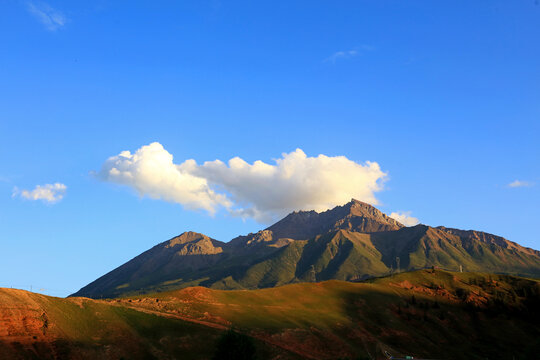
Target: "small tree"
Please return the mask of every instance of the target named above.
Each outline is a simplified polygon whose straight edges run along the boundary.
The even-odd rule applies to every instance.
[[[230,329],[219,339],[216,347],[216,351],[213,357],[213,360],[256,360],[255,349],[252,338],[250,337]]]

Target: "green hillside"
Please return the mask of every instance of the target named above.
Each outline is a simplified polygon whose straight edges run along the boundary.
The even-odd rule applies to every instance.
[[[506,275],[450,272],[430,269],[398,274],[357,283],[334,280],[316,283],[301,283],[257,290],[217,290],[201,287],[193,287],[170,292],[100,301],[81,298],[59,299],[18,290],[0,289],[0,358],[41,359],[80,358],[129,359],[211,359],[226,329],[232,328],[252,341],[259,359],[384,359],[385,350],[394,356],[412,355],[416,358],[442,359],[532,359],[540,352],[540,281]]]
[[[81,292],[75,295],[80,295],[114,297],[167,291],[192,286],[203,286],[218,289],[253,289],[271,287],[300,282],[322,281],[331,279],[355,281],[375,276],[383,276],[398,270],[396,259],[400,258],[400,269],[407,271],[435,266],[444,269],[458,270],[460,266],[467,271],[479,271],[520,275],[535,277],[540,276],[540,257],[534,253],[505,248],[495,245],[479,242],[467,244],[459,237],[434,228],[419,225],[395,231],[369,234],[340,230],[307,240],[296,240],[285,246],[273,249],[264,255],[254,258],[247,255],[235,256],[229,255],[213,265],[198,269],[191,268],[165,273],[160,271],[150,272],[141,277],[134,277],[129,271],[125,277],[114,278],[111,287],[99,288],[93,293]]]
[[[422,270],[356,283],[332,280],[320,283],[304,283],[251,291],[220,291],[199,287],[172,292],[155,294],[156,301],[147,301],[144,296],[114,301],[135,301],[139,306],[234,327],[257,338],[274,343],[307,358],[326,359],[348,358],[353,359],[383,358],[383,350],[396,356],[411,354],[418,358],[443,359],[462,359],[465,354],[468,359],[527,359],[540,351],[540,281],[504,275],[494,275],[479,273],[460,273],[435,270]]]
[[[177,316],[135,309],[126,306],[82,298],[61,299],[19,290],[0,288],[0,359],[210,359],[215,352],[215,347],[227,327],[210,324],[202,324],[192,321],[183,320]],[[298,358],[286,350],[255,340],[256,352],[262,358],[281,356],[293,359]]]

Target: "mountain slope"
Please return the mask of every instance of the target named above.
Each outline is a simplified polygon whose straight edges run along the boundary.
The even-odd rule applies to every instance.
[[[532,249],[522,247],[505,239],[498,237],[512,246],[501,246],[493,243],[489,243],[470,237],[466,231],[447,231],[443,228],[434,228],[424,225],[418,225],[401,229],[393,234],[387,233],[380,233],[373,236],[374,245],[384,254],[384,262],[397,268],[396,258],[399,257],[401,269],[409,270],[436,266],[447,269],[457,270],[461,266],[467,271],[481,271],[501,273],[518,274],[536,277],[540,277],[540,252]],[[497,237],[490,234],[482,233],[486,237]]]
[[[160,282],[164,279],[174,278],[179,274],[188,273],[206,268],[218,262],[225,256],[224,251],[226,244],[194,232],[186,232],[178,236],[157,245],[84,287],[78,293],[88,297],[98,298],[104,296],[113,296],[133,288],[143,288]]]
[[[221,289],[253,289],[277,286],[291,283],[320,281],[333,279],[353,281],[388,274],[394,271],[420,269],[435,266],[443,269],[503,273],[540,277],[540,252],[520,246],[501,237],[477,231],[467,231],[441,227],[435,228],[424,225],[405,227],[368,204],[353,200],[347,204],[319,214],[313,211],[292,213],[277,223],[257,233],[238,237],[227,243],[217,241],[200,234],[189,232],[158,245],[86,286],[73,295],[91,297],[113,297],[171,290],[197,285]]]

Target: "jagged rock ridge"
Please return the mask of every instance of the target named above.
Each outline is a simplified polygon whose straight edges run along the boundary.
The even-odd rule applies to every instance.
[[[374,207],[366,203],[353,199],[348,203],[320,213],[313,211],[296,211],[291,213],[281,220],[266,229],[254,234],[250,234],[246,236],[240,236],[230,241],[234,245],[238,245],[242,246],[261,243],[272,244],[276,246],[283,246],[289,244],[291,240],[306,240],[315,237],[316,235],[323,234],[341,229],[358,232],[367,233],[398,230],[404,226],[396,220],[386,215]]]

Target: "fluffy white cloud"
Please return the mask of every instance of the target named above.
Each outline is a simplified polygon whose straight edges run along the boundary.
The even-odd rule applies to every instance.
[[[32,190],[28,190],[15,188],[13,192],[13,196],[19,196],[25,199],[30,200],[41,200],[48,203],[54,203],[60,201],[64,196],[67,189],[66,185],[59,183],[52,184],[38,185]]]
[[[406,226],[412,226],[416,225],[420,222],[417,218],[410,216],[412,212],[408,211],[406,212],[392,212],[389,216],[394,219]]]
[[[533,185],[531,182],[525,181],[516,180],[506,185],[511,188],[524,187],[529,187]]]
[[[234,215],[254,218],[262,222],[270,221],[293,210],[325,210],[334,206],[343,204],[354,198],[377,205],[377,200],[374,193],[381,190],[386,175],[375,162],[357,163],[342,156],[330,157],[323,155],[309,157],[300,149],[283,155],[272,164],[259,161],[250,164],[238,157],[229,160],[227,164],[219,160],[212,161],[199,165],[193,160],[187,160],[177,165],[173,163],[173,157],[158,142],[139,148],[134,154],[125,151],[108,159],[97,174],[103,180],[127,185],[137,190],[138,194],[179,203],[191,209],[204,209],[211,213],[222,207]]]
[[[359,164],[343,156],[331,157],[320,155],[316,157],[308,157],[302,150],[298,149],[293,152],[282,154],[282,158],[275,160],[276,164],[272,165],[259,161],[250,164],[237,157],[232,159],[226,164],[218,160],[205,163],[199,166],[194,162],[190,162],[190,172],[207,179],[211,185],[224,189],[235,204],[240,206],[240,213],[258,218],[276,215],[282,215],[293,210],[323,210],[346,203],[353,197],[374,204],[378,203],[373,193],[382,189],[382,180],[386,176],[377,163],[371,162]]]
[[[40,2],[30,2],[27,4],[29,12],[33,15],[50,31],[54,31],[63,26],[64,26],[67,20],[65,16],[59,11],[54,9],[46,3]]]
[[[97,175],[103,180],[131,186],[142,196],[146,195],[155,199],[161,199],[172,202],[180,203],[190,209],[204,209],[213,215],[219,206],[230,207],[231,205],[225,195],[218,194],[210,188],[206,179],[193,175],[183,168],[185,163],[179,166],[173,163],[173,156],[163,148],[161,144],[155,142],[139,149],[133,154],[128,151],[123,151],[119,155],[111,157],[105,162]]]

